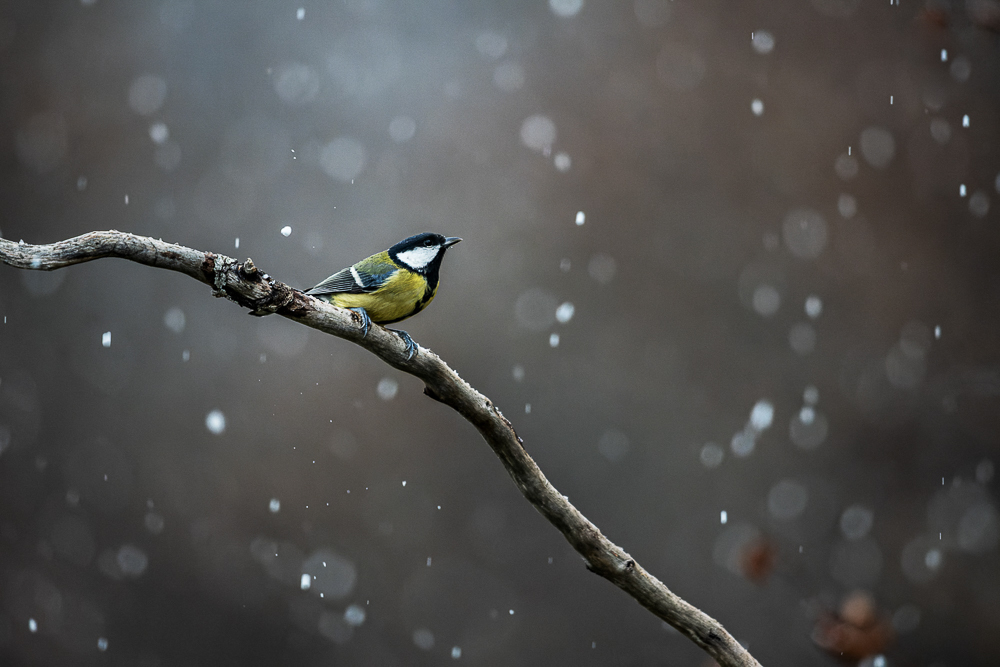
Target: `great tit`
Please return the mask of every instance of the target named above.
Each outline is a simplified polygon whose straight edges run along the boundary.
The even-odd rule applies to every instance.
[[[363,336],[367,335],[371,321],[381,325],[398,322],[418,313],[432,301],[438,288],[440,266],[446,250],[463,239],[456,237],[447,237],[434,233],[421,233],[402,240],[385,251],[373,255],[328,277],[304,293],[356,312],[362,316]],[[400,336],[407,345],[408,359],[412,357],[418,347],[405,331],[391,329]]]

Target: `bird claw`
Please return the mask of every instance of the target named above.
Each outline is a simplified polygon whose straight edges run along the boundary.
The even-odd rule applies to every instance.
[[[407,362],[413,357],[417,350],[418,346],[407,332],[401,330],[387,329],[398,335],[406,345],[407,355]]]
[[[354,307],[349,309],[350,310],[358,314],[361,318],[362,322],[361,326],[363,334],[363,338],[367,337],[371,324],[371,320],[364,308],[360,307]]]
[[[385,329],[397,334],[403,341],[406,345],[407,356],[407,360],[411,359],[417,351],[418,347],[408,333],[403,330]],[[349,309],[359,315],[362,321],[362,334],[363,338],[368,335],[372,321],[364,308],[360,307],[354,307]]]

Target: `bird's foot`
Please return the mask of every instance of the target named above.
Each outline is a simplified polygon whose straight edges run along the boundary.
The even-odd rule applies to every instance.
[[[362,321],[361,326],[363,334],[363,338],[367,336],[372,322],[365,309],[361,307],[354,307],[349,309],[359,315]]]
[[[387,327],[387,331],[390,331],[398,335],[406,345],[407,355],[407,360],[411,359],[417,351],[418,347],[409,334],[403,330],[389,329]]]

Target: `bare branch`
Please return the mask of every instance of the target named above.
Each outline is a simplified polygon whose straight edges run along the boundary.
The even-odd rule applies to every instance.
[[[663,583],[643,569],[630,555],[612,542],[551,485],[524,448],[511,423],[489,399],[469,385],[435,354],[422,346],[410,361],[406,357],[406,346],[398,336],[375,324],[367,337],[362,337],[359,315],[310,297],[262,273],[249,259],[241,263],[229,257],[122,232],[108,231],[90,233],[48,245],[32,245],[0,239],[0,261],[21,269],[51,270],[104,257],[116,257],[184,273],[212,287],[216,296],[225,296],[257,315],[278,314],[324,332],[352,341],[370,351],[387,363],[424,381],[426,394],[456,410],[477,429],[501,461],[523,496],[562,533],[576,551],[582,555],[589,569],[615,584],[660,618],[678,629],[725,667],[754,667],[760,665],[717,621],[671,592]]]

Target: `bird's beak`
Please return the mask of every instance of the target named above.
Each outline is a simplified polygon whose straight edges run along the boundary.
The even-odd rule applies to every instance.
[[[459,237],[446,237],[443,247],[447,248],[463,240]]]

